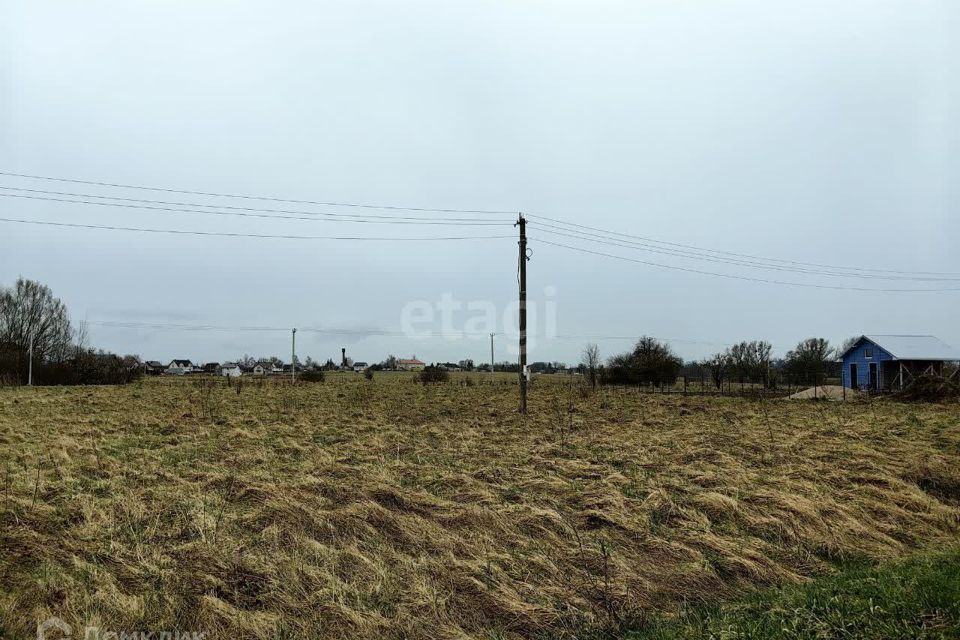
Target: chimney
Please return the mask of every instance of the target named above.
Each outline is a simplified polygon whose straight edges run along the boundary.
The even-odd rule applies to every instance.
[[[347,366],[347,361],[345,353],[346,349],[342,347],[341,352],[342,350],[342,366],[345,367]]]

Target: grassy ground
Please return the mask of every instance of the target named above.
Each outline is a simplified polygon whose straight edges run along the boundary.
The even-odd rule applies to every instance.
[[[455,377],[451,383],[426,388],[401,375],[378,376],[370,383],[357,374],[297,387],[244,380],[241,390],[189,380],[149,380],[123,388],[45,388],[0,390],[0,635],[31,636],[38,621],[55,614],[76,628],[91,625],[116,631],[199,630],[209,638],[288,637],[486,638],[577,635],[589,627],[612,628],[686,604],[736,597],[752,589],[794,584],[831,571],[837,561],[889,559],[956,540],[960,527],[960,411],[954,406],[909,406],[885,401],[862,404],[661,397],[619,389],[587,394],[559,379],[533,385],[529,418],[516,414],[516,387],[510,378]]]
[[[673,620],[660,620],[649,623],[644,630],[625,635],[626,640],[688,640],[714,639],[771,640],[775,639],[818,640],[823,638],[882,639],[960,638],[960,548],[948,552],[918,555],[907,561],[877,568],[853,568],[803,586],[763,592],[741,602],[720,606],[691,608]]]

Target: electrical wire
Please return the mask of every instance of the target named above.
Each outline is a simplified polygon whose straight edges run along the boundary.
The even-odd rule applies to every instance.
[[[197,207],[238,211],[292,214],[303,216],[315,216],[351,222],[389,221],[435,222],[447,223],[462,222],[478,222],[486,224],[512,224],[513,220],[484,218],[429,217],[365,214],[352,214],[255,207],[244,207],[225,205],[214,205],[201,203],[155,200],[104,195],[32,189],[0,185],[0,189],[27,193],[63,196],[74,198],[89,198],[183,207]],[[69,199],[34,197],[32,199],[75,202]],[[109,204],[107,203],[85,202],[85,204]],[[0,194],[10,197],[17,197],[13,194]],[[30,196],[19,196],[26,198]]]
[[[87,320],[89,324],[114,328],[173,330],[229,332],[290,332],[293,327],[263,326],[241,326],[201,325],[172,323],[125,321]],[[472,334],[461,332],[431,333],[417,333],[412,335],[406,332],[377,329],[340,329],[306,326],[297,326],[297,332],[368,337],[405,337],[414,339],[433,338],[451,338],[486,339],[490,336],[487,332]]]
[[[560,236],[569,231],[568,237],[665,255],[752,268],[816,275],[870,279],[928,281],[960,281],[959,272],[915,271],[836,265],[754,255],[667,241],[590,226],[535,214],[526,214],[537,224],[540,231]],[[131,189],[202,196],[353,208],[444,213],[512,214],[516,212],[505,210],[436,208],[310,200],[170,188],[9,172],[0,172],[0,176],[123,189]],[[345,222],[372,222],[376,219],[391,224],[448,224],[452,226],[466,226],[471,223],[481,226],[503,224],[509,222],[467,218],[437,219],[390,216],[356,215],[288,210],[172,202],[89,194],[80,194],[0,186],[2,189],[111,200],[268,213],[283,213],[301,216],[340,217]],[[772,281],[761,278],[742,277],[649,262],[652,266],[754,281],[829,289],[891,291],[941,291],[934,289],[873,289]],[[75,204],[91,204],[186,213],[203,213],[217,215],[241,215],[222,211],[214,212],[195,209],[169,209],[164,207],[33,197]],[[266,234],[226,234],[256,237],[292,237],[315,238],[303,236],[274,236]],[[252,217],[287,219],[307,219],[293,216],[264,216],[248,213]],[[171,233],[195,233],[169,230],[142,230],[148,232]],[[195,232],[199,235],[222,235],[209,232]],[[115,227],[121,230],[141,230],[134,228]],[[30,222],[21,220],[4,219],[9,222]],[[42,223],[63,226],[67,223]],[[0,194],[10,198],[16,194]],[[95,225],[84,225],[90,228],[100,228]]]
[[[170,212],[179,213],[196,213],[206,215],[251,217],[256,218],[296,220],[314,222],[330,222],[334,220],[303,216],[273,215],[262,213],[252,213],[236,211],[210,211],[198,209],[180,209],[169,207],[127,204],[116,202],[105,202],[87,201],[19,194],[0,193],[0,197],[28,199],[64,203],[116,207],[132,209]],[[509,226],[509,222],[491,222],[487,221],[479,222],[389,220],[337,219],[336,222],[379,224],[461,226]]]
[[[107,225],[100,225],[34,220],[0,217],[0,222],[71,228],[77,228],[148,233],[224,237],[237,237],[271,239],[314,240],[373,241],[449,241],[495,239],[503,239],[512,238],[512,235],[489,235],[445,237],[380,237],[358,236],[328,236],[244,233],[228,232],[215,232],[172,229],[161,229]]]
[[[562,225],[599,232],[610,235],[639,240],[646,242],[697,251],[762,261],[772,262],[827,269],[899,274],[904,275],[960,276],[959,272],[912,271],[844,266],[766,257],[748,254],[706,248],[693,245],[657,240],[653,238],[608,230],[533,214],[524,214],[528,217],[541,220],[545,220]]]
[[[293,327],[286,327],[262,325],[258,326],[235,326],[129,321],[85,320],[87,324],[112,328],[196,331],[227,332],[290,332]],[[297,332],[337,335],[348,335],[370,337],[403,337],[419,339],[428,338],[435,338],[489,339],[489,332],[470,334],[465,332],[417,334],[412,336],[405,332],[376,329],[368,330],[323,328],[322,327],[297,327]],[[558,334],[539,338],[543,340],[638,340],[636,335]],[[678,343],[718,346],[730,346],[726,343],[678,338],[656,338],[663,341]]]
[[[583,232],[569,233],[553,230],[561,228],[553,225],[544,225],[540,223],[529,223],[531,227],[544,233],[577,239],[600,244],[677,257],[688,258],[710,262],[758,269],[814,275],[823,275],[832,277],[870,279],[875,280],[933,282],[960,282],[960,277],[944,277],[869,274],[865,273],[849,273],[766,264],[749,261],[706,256],[672,249],[662,249],[642,243],[627,241],[611,240],[606,236]]]
[[[928,289],[902,289],[858,287],[834,285],[828,285],[775,280],[715,272],[666,264],[626,257],[550,241],[542,239],[537,239],[541,243],[580,252],[644,265],[696,274],[760,283],[797,287],[846,291],[901,293],[927,293],[960,291],[960,288]]]
[[[371,209],[450,213],[503,214],[515,214],[515,211],[474,209],[417,207],[411,206],[383,205],[336,201],[321,201],[241,194],[233,194],[149,186],[76,179],[0,171],[0,176],[98,186],[192,195],[278,202],[315,205]]]

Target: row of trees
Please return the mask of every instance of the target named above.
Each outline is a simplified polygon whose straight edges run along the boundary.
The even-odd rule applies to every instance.
[[[602,361],[599,348],[596,344],[588,344],[584,350],[580,371],[585,374],[590,385],[595,387],[599,384],[659,385],[674,384],[684,364],[682,359],[672,351],[669,345],[645,335],[639,339],[632,351],[610,357],[605,365]]]
[[[0,287],[0,384],[23,384],[27,382],[32,363],[33,380],[38,384],[114,384],[128,382],[141,374],[140,359],[132,355],[123,357],[88,348],[86,326],[72,327],[66,305],[54,296],[50,288],[35,281],[19,278],[12,288]]]
[[[765,341],[747,341],[739,343],[702,361],[693,364],[693,368],[699,368],[708,372],[714,385],[719,389],[725,381],[743,383],[760,384],[765,388],[772,388],[785,381],[795,384],[822,384],[825,378],[833,373],[835,359],[843,349],[834,349],[825,338],[809,338],[800,342],[781,359],[772,359],[772,345]]]
[[[725,382],[760,384],[765,388],[773,388],[787,379],[794,384],[822,384],[825,378],[833,373],[834,361],[849,345],[850,339],[836,349],[824,338],[809,338],[802,341],[781,359],[773,359],[773,346],[765,340],[743,341],[700,361],[685,363],[666,343],[644,335],[630,352],[611,356],[604,364],[597,344],[588,344],[583,353],[580,369],[587,375],[591,387],[600,384],[618,384],[662,386],[675,384],[680,375],[698,377],[702,380],[710,380],[717,389],[721,388]]]

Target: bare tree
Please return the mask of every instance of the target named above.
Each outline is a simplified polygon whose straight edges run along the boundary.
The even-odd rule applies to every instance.
[[[74,333],[73,344],[75,352],[81,352],[86,350],[89,346],[89,326],[86,320],[80,321]]]
[[[71,355],[71,346],[73,334],[66,307],[60,300],[54,297],[49,287],[34,281],[19,278],[12,289],[0,288],[0,343],[20,354],[25,354],[30,350],[31,340],[35,361],[64,360]]]
[[[802,341],[792,350],[788,352],[785,358],[785,366],[788,372],[798,381],[817,385],[822,383],[828,368],[834,356],[834,351],[827,339],[819,338],[809,338]]]
[[[743,341],[728,348],[722,356],[726,361],[721,363],[719,359],[720,354],[715,355],[711,360],[715,363],[715,368],[721,368],[725,370],[727,376],[736,376],[740,383],[748,382],[752,383],[761,382],[768,388],[770,384],[770,365],[772,350],[772,346],[769,342],[761,341]]]
[[[594,343],[588,343],[583,351],[583,363],[586,368],[589,378],[590,383],[592,388],[596,388],[599,368],[601,363],[599,347]]]
[[[841,345],[836,348],[836,357],[840,358],[851,348],[860,340],[861,336],[853,336],[844,340]]]
[[[725,352],[719,352],[708,358],[703,361],[703,366],[709,370],[713,383],[717,389],[721,389],[731,364],[729,354]]]

